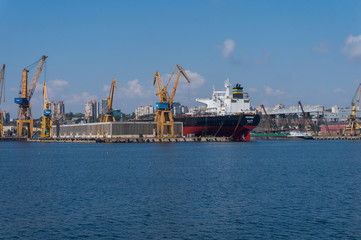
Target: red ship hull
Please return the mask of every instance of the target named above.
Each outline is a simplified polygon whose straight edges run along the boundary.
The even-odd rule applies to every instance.
[[[260,115],[248,114],[244,114],[240,115],[214,116],[187,116],[175,117],[175,121],[179,122],[183,122],[183,136],[188,136],[193,135],[199,137],[204,136],[225,137],[229,137],[236,141],[250,141],[250,131],[256,127],[259,123],[260,119]]]

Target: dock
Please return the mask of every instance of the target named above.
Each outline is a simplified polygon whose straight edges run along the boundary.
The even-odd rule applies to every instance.
[[[49,138],[23,139],[26,141],[31,142],[54,143],[52,142],[63,143],[167,143],[190,142],[232,142],[234,139],[227,137],[194,137],[190,138],[184,137],[173,137],[175,138],[167,137],[163,138],[151,137],[144,137],[142,138]],[[16,141],[15,139],[12,141]]]
[[[339,135],[333,136],[329,136],[325,135],[327,136],[314,136],[312,137],[316,140],[361,140],[361,136],[343,136]]]
[[[313,140],[357,140],[361,140],[361,135],[353,136],[332,135],[331,135],[313,135]],[[286,136],[288,135],[276,134],[257,134],[255,135],[251,135],[251,139],[266,140],[288,140],[301,139],[299,138],[290,138]]]

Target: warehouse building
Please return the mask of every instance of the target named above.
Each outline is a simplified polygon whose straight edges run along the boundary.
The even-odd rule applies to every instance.
[[[148,137],[152,137],[156,136],[157,122],[108,122],[106,123],[95,123],[81,124],[63,125],[53,126],[53,137],[56,138],[117,138],[121,138]],[[183,136],[183,123],[179,122],[174,122],[174,131],[176,136]],[[165,136],[167,133],[165,128],[165,130]]]

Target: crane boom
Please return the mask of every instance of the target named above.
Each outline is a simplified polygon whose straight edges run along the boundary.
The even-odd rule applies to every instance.
[[[4,82],[5,68],[5,64],[2,64],[2,66],[0,74],[0,105],[2,101],[2,98],[4,102],[5,101],[5,97],[4,100],[2,95],[4,90],[4,88],[3,90]]]
[[[29,85],[28,96],[28,100],[29,102],[35,90],[41,73],[44,65],[45,59],[48,57],[44,55],[45,56],[42,56],[41,60],[33,77],[32,80]]]
[[[44,80],[43,87],[43,91],[44,101],[44,105],[43,110],[46,111],[44,110],[49,110],[49,103],[50,103],[48,99],[47,92],[46,80],[45,82]]]
[[[158,70],[157,70],[154,76],[153,87],[155,84],[156,83],[157,83],[158,93],[162,92],[161,91],[162,88],[163,90],[163,84]],[[159,96],[160,100],[161,102],[162,100],[161,96],[160,94],[156,94]]]
[[[158,93],[155,94],[158,96],[159,96],[159,102],[165,104],[168,102],[168,94],[167,89],[163,84],[160,76],[159,71],[156,71],[154,78],[153,85],[154,87],[155,83],[157,83]]]
[[[188,83],[190,83],[190,81],[183,68],[178,65],[177,64],[170,78],[171,80],[171,78],[173,74],[176,69],[177,68],[178,68],[178,72],[174,87],[173,86],[173,90],[169,98],[169,103],[170,107],[172,107],[173,101],[176,91],[180,76],[181,73],[184,76]],[[167,86],[168,85],[170,81],[169,79]]]
[[[109,112],[110,111],[112,111],[113,100],[114,94],[114,90],[117,90],[116,82],[114,78],[112,80],[112,84],[111,84],[109,96],[107,100],[108,100],[107,103]]]

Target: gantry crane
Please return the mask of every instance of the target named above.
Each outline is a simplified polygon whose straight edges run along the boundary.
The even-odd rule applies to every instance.
[[[5,100],[5,98],[3,99],[3,90],[4,82],[5,68],[5,64],[3,64],[1,69],[0,76],[0,104],[1,106],[2,98],[4,102]],[[3,128],[4,116],[4,112],[0,110],[0,137],[4,136],[3,135]]]
[[[23,136],[23,126],[27,127],[27,137],[32,137],[33,133],[33,122],[32,109],[30,103],[31,98],[35,90],[47,56],[42,56],[38,66],[34,75],[28,87],[28,74],[29,70],[25,68],[23,71],[22,77],[21,88],[19,93],[19,97],[14,99],[15,103],[19,104],[18,108],[17,121],[17,133],[18,137]]]
[[[39,136],[43,138],[47,137],[51,137],[52,135],[52,122],[51,118],[50,101],[48,100],[47,93],[46,81],[44,81],[43,86],[44,105],[43,106],[43,113],[41,125],[41,136]]]
[[[157,134],[160,138],[164,136],[164,126],[168,127],[168,136],[171,131],[171,136],[174,137],[174,122],[171,111],[174,97],[176,92],[177,87],[180,76],[182,74],[189,84],[190,80],[186,74],[183,68],[178,65],[176,65],[166,85],[163,85],[160,75],[158,70],[155,74],[153,85],[157,84],[158,91],[157,95],[159,96],[159,102],[156,103],[156,107],[155,120],[157,123]],[[167,89],[168,86],[177,68],[178,72],[175,82],[171,95],[169,96]],[[170,126],[170,132],[169,130]]]
[[[360,99],[361,89],[361,84],[359,84],[359,85],[352,100],[352,104],[351,102],[352,107],[351,111],[351,115],[349,115],[347,120],[348,122],[348,123],[343,130],[343,135],[348,134],[348,131],[350,131],[350,135],[356,135],[358,130],[360,131],[359,134],[361,134],[361,131],[359,123],[357,123],[356,118],[358,107]],[[356,95],[358,95],[357,97],[356,104],[355,102]]]
[[[107,105],[105,111],[103,108],[102,113],[100,120],[100,122],[115,122],[115,118],[113,112],[112,106],[113,104],[114,90],[117,90],[116,82],[114,78],[112,80],[112,85],[111,83],[109,95],[106,99],[107,101]]]

